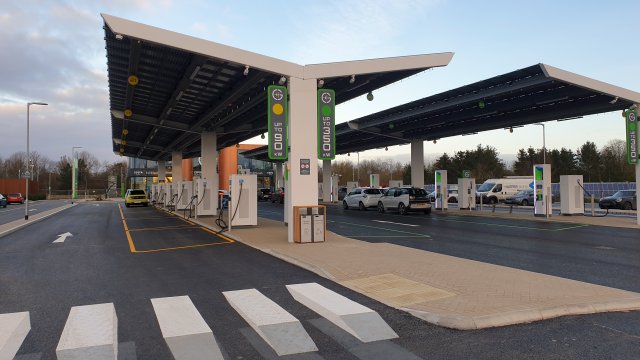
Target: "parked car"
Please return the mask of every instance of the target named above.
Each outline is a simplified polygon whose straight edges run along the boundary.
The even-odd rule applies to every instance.
[[[345,187],[339,187],[338,190],[338,201],[343,200],[347,194],[348,192],[347,188]]]
[[[534,192],[532,188],[527,190],[523,190],[519,192],[512,196],[506,198],[505,201],[506,204],[520,205],[524,206],[533,205],[534,203]]]
[[[125,195],[125,207],[129,207],[133,205],[141,205],[145,207],[149,205],[149,201],[145,191],[140,189],[128,189]]]
[[[267,188],[259,188],[257,192],[257,200],[260,201],[267,201],[271,199],[271,189]]]
[[[599,204],[600,209],[614,209],[633,210],[637,210],[637,203],[636,190],[635,189],[631,190],[621,190],[610,196],[600,199]]]
[[[353,208],[357,208],[360,210],[365,210],[370,207],[377,207],[378,201],[382,195],[382,191],[380,189],[368,188],[355,188],[344,197],[343,202],[343,208],[346,209]]]
[[[280,187],[272,194],[271,201],[272,203],[276,203],[277,202],[281,204],[284,204],[285,198],[285,191],[284,187]]]
[[[0,195],[0,207],[6,208],[8,203],[6,198],[1,194]]]
[[[457,203],[458,201],[458,190],[456,189],[447,189],[448,193],[448,202],[451,203]],[[435,203],[435,190],[428,194],[428,198],[431,203]]]
[[[7,194],[6,198],[7,202],[7,204],[17,203],[19,204],[23,204],[24,202],[24,198],[21,193],[10,193],[12,194]]]
[[[413,187],[395,187],[393,188],[389,188],[385,194],[379,198],[377,209],[380,213],[384,213],[386,211],[397,211],[403,215],[411,211],[422,211],[426,214],[430,214],[432,206],[424,189]]]

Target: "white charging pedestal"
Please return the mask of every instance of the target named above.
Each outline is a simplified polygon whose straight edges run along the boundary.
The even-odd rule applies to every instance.
[[[217,190],[213,189],[209,180],[205,179],[196,179],[195,182],[195,190],[197,197],[195,201],[196,205],[196,216],[217,215],[217,210],[214,205],[215,199],[217,195]]]
[[[177,185],[177,192],[178,196],[176,199],[176,210],[183,210],[187,209],[192,205],[191,200],[193,192],[193,181],[180,181]]]
[[[581,185],[583,182],[583,175],[560,175],[560,191],[561,213],[563,215],[584,215],[584,194]]]
[[[535,216],[545,216],[547,217],[551,216],[552,193],[551,192],[551,164],[536,164],[533,166],[534,180],[534,212]]]
[[[476,208],[476,186],[474,178],[458,178],[458,205],[459,209],[464,209],[471,210]]]
[[[227,223],[230,231],[233,226],[253,226],[257,225],[257,175],[253,174],[247,175],[230,175],[230,199],[228,209],[228,214],[229,220]]]

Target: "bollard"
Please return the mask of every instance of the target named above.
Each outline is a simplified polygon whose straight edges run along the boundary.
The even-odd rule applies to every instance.
[[[591,215],[592,217],[595,216],[595,199],[593,194],[591,194]]]
[[[511,204],[509,213],[512,214],[513,210],[513,204],[512,206]]]

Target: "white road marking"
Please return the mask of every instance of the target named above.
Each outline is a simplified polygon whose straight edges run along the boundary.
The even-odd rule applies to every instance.
[[[13,359],[15,355],[18,351],[31,328],[30,321],[30,317],[28,312],[22,312],[20,313],[12,313],[0,314],[0,359]]]
[[[56,349],[57,359],[61,360],[76,359],[117,359],[118,345],[117,318],[115,308],[113,303],[100,304],[72,307]]]
[[[58,239],[52,242],[55,243],[63,243],[66,239],[68,237],[72,237],[73,235],[71,233],[67,232],[66,233],[58,235]]]
[[[419,227],[420,225],[411,224],[401,223],[393,222],[389,221],[377,220],[372,220],[372,221],[381,223],[385,223],[398,225],[414,227]]]

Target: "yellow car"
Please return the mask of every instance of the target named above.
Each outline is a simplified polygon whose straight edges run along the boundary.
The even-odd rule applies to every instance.
[[[130,207],[132,205],[137,205],[148,206],[149,202],[148,198],[144,190],[128,189],[125,196],[125,203],[126,207]]]

